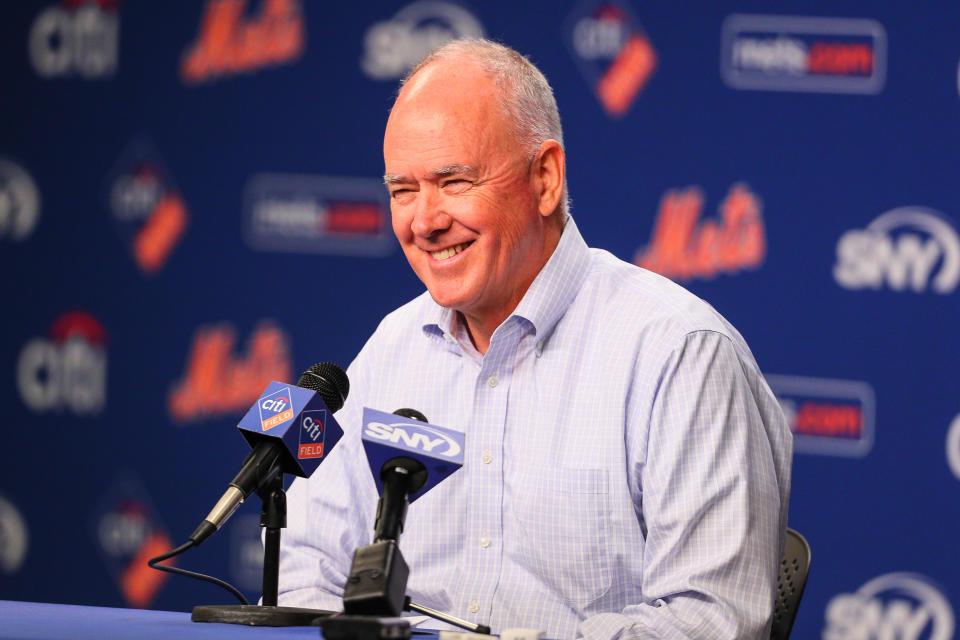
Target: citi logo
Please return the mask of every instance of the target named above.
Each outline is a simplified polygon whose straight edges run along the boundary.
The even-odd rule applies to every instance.
[[[294,412],[292,408],[290,388],[285,389],[274,392],[262,398],[258,401],[262,429],[266,431],[281,424],[290,420],[294,417]]]
[[[372,438],[395,444],[403,444],[413,449],[421,449],[429,453],[434,453],[445,457],[454,458],[460,454],[461,447],[454,439],[437,429],[425,426],[406,423],[387,424],[378,422],[371,422],[366,425],[365,435]]]
[[[942,214],[930,208],[911,206],[892,210],[878,217],[865,228],[848,231],[841,236],[837,246],[837,260],[833,272],[836,283],[847,289],[879,289],[886,286],[895,291],[911,290],[918,293],[926,292],[929,287],[939,294],[951,294],[960,282],[960,236]]]
[[[951,606],[942,593],[923,576],[909,573],[893,573],[877,577],[864,585],[854,594],[838,594],[828,603],[825,615],[826,621],[823,637],[833,640],[857,640],[863,638],[901,638],[905,640],[949,640],[953,638],[954,618]]]
[[[264,410],[271,411],[275,413],[279,413],[285,410],[289,405],[289,401],[287,398],[279,397],[277,398],[269,399],[262,402],[261,406]]]

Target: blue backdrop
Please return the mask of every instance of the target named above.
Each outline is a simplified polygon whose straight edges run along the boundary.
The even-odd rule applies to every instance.
[[[0,397],[8,411],[0,483],[0,598],[175,609],[228,600],[213,587],[148,571],[142,560],[184,540],[233,475],[247,449],[235,423],[270,378],[288,380],[317,360],[348,364],[384,314],[423,290],[392,240],[382,175],[381,136],[398,78],[428,49],[451,36],[485,35],[515,47],[539,65],[554,86],[564,123],[573,214],[587,242],[674,278],[714,305],[743,332],[790,418],[796,435],[790,522],[813,546],[814,567],[795,629],[796,638],[951,638],[960,594],[956,532],[960,524],[960,301],[960,93],[960,5],[952,3],[781,2],[697,3],[649,2],[367,2],[361,7],[307,0],[216,0],[156,3],[41,0],[4,5],[0,22],[0,248],[5,306],[0,354]],[[259,593],[257,505],[249,504],[214,538],[179,564],[233,579],[253,598]]]

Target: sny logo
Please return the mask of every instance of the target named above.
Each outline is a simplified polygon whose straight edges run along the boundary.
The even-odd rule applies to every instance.
[[[421,0],[405,7],[390,19],[373,24],[367,31],[364,38],[364,55],[361,66],[365,74],[374,80],[390,80],[400,78],[430,51],[450,40],[482,38],[485,33],[482,24],[467,10],[453,3],[434,0]]]
[[[365,431],[366,436],[394,444],[402,443],[411,448],[419,449],[447,457],[454,458],[460,453],[460,446],[454,439],[440,431],[427,426],[404,423],[387,424],[378,422],[370,422]],[[446,445],[446,449],[433,451],[442,445]]]
[[[896,638],[906,640],[952,640],[954,628],[954,616],[951,606],[939,589],[922,576],[908,573],[893,573],[877,577],[862,586],[855,594],[838,594],[828,603],[825,614],[826,624],[823,633],[824,640],[860,640],[866,638]]]
[[[627,112],[652,75],[657,65],[656,53],[640,23],[634,18],[628,5],[623,2],[599,2],[590,10],[579,10],[567,19],[566,40],[582,73],[595,92],[602,106],[610,116],[621,117]]]
[[[100,413],[105,405],[107,376],[106,333],[100,322],[86,312],[74,311],[62,315],[51,327],[49,338],[36,338],[27,343],[21,351],[17,367],[17,382],[21,397],[28,408],[35,412],[68,409],[79,415]]]
[[[902,291],[909,288],[918,293],[924,293],[929,286],[938,294],[952,294],[960,281],[960,236],[942,214],[931,209],[913,206],[895,209],[878,217],[863,230],[855,229],[842,234],[837,246],[837,262],[832,273],[838,285],[848,289],[880,288],[885,284],[895,291]]]
[[[31,61],[37,73],[43,77],[65,76],[76,73],[86,78],[101,78],[111,76],[116,72],[118,58],[119,22],[117,11],[117,0],[64,0],[60,5],[47,8],[36,18],[29,35],[29,52]]]
[[[948,430],[946,442],[946,454],[949,467],[956,477],[960,480],[960,414],[958,414],[950,426]]]
[[[253,71],[260,68],[291,62],[300,57],[305,47],[305,30],[299,0],[263,0],[260,17],[244,20],[246,0],[208,0],[197,40],[183,56],[181,66],[181,76],[185,83],[198,83],[224,76]]]
[[[637,265],[673,279],[684,280],[697,277],[712,278],[721,272],[734,273],[742,269],[755,269],[761,265],[765,256],[766,243],[761,201],[745,184],[735,184],[720,206],[720,221],[708,220],[698,224],[703,207],[704,198],[701,190],[696,187],[668,191],[662,199],[650,244],[637,252],[633,261]]]
[[[38,190],[31,176],[19,165],[9,160],[0,158],[0,239],[7,238],[17,241],[25,240],[33,232],[39,216],[40,206],[40,198]]]
[[[290,389],[288,388],[274,392],[264,397],[260,398],[259,402],[261,425],[263,430],[266,431],[293,418],[294,414],[292,406]]]

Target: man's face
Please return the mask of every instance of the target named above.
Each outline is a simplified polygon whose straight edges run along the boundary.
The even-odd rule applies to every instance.
[[[393,229],[411,266],[438,304],[463,312],[469,320],[501,323],[514,309],[554,247],[546,242],[548,220],[539,213],[536,191],[526,150],[520,149],[498,102],[498,91],[474,62],[445,60],[424,68],[406,84],[391,112],[384,139],[385,171],[390,192]]]

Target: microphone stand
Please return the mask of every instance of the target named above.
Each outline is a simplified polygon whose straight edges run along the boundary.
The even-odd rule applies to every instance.
[[[260,526],[265,528],[262,605],[211,605],[194,607],[191,618],[195,622],[215,622],[253,626],[309,626],[315,619],[332,615],[330,611],[293,607],[277,607],[281,529],[286,527],[286,498],[283,486],[283,474],[277,466],[269,478],[257,492],[262,501]]]

